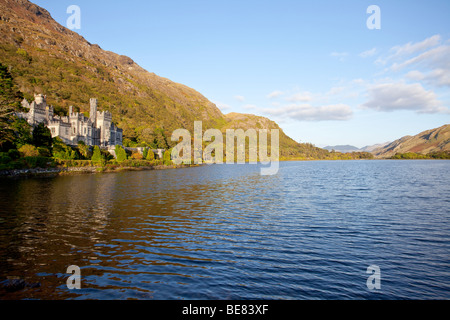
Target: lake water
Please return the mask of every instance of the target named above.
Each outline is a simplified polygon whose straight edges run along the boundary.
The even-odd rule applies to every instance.
[[[173,170],[128,172],[16,180],[0,179],[0,280],[19,278],[31,283],[41,283],[39,288],[27,287],[20,291],[8,292],[0,288],[0,299],[377,299],[450,299],[450,161],[313,161],[309,162],[282,162],[278,175],[261,177],[258,165],[216,165]],[[75,264],[81,268],[81,290],[68,290],[66,283],[68,278],[67,267]],[[367,268],[373,265],[380,267],[380,290],[369,290],[366,283],[369,276]]]

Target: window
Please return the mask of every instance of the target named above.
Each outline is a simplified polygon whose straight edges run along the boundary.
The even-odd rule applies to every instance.
[[[55,127],[54,129],[52,126],[51,131],[51,133],[54,134],[56,133]]]

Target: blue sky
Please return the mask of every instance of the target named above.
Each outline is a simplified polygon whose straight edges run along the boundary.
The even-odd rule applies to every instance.
[[[194,88],[216,104],[224,113],[233,112],[252,113],[274,119],[288,135],[300,142],[310,142],[322,147],[326,145],[351,144],[359,147],[393,140],[450,123],[450,21],[448,17],[450,1],[442,0],[412,1],[346,0],[342,1],[258,0],[145,1],[141,0],[117,1],[55,0],[51,1],[35,0],[33,2],[47,9],[58,22],[65,26],[69,15],[66,11],[70,5],[78,5],[81,10],[81,29],[75,30],[90,42],[99,44],[103,49],[129,56],[137,63],[149,71]],[[381,30],[370,30],[365,22],[371,15],[366,12],[370,4],[380,7]]]

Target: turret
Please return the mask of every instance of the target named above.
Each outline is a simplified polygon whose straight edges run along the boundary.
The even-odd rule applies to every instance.
[[[96,126],[97,116],[97,104],[98,102],[96,98],[91,98],[90,101],[90,119],[93,125]]]
[[[46,102],[46,97],[42,94],[35,94],[34,97],[35,97],[35,101],[37,105],[40,105]]]

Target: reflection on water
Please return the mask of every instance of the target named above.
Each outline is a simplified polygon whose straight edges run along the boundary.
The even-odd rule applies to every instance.
[[[0,181],[0,280],[19,278],[31,283],[41,283],[39,288],[28,287],[12,293],[0,288],[0,299],[322,299],[450,298],[450,187],[450,161],[363,161],[329,162],[282,162],[279,174],[274,176],[261,176],[257,165],[216,165],[185,169],[71,176],[53,178]],[[371,292],[366,288],[367,267],[374,264],[381,267],[382,289],[378,292]],[[77,265],[81,268],[82,290],[67,290],[68,265]]]

